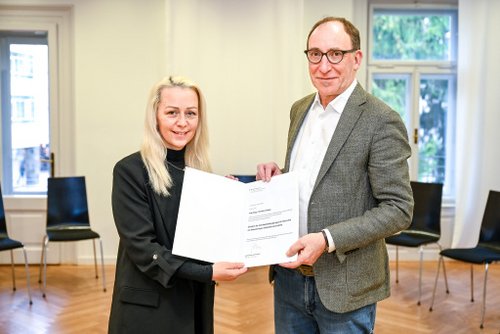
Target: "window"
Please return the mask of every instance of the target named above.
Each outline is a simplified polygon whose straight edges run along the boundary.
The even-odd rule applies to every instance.
[[[45,194],[47,178],[51,172],[48,152],[50,148],[49,121],[49,83],[47,38],[40,31],[32,32],[30,37],[28,32],[17,32],[10,31],[0,34],[0,44],[1,64],[5,71],[4,84],[1,88],[2,104],[1,140],[2,146],[2,187],[5,195],[20,194]]]
[[[12,118],[12,123],[23,122],[29,122],[34,121],[34,101],[33,96],[11,96]]]
[[[400,114],[407,127],[412,147],[412,156],[409,162],[410,166],[411,179],[423,182],[438,182],[444,184],[443,193],[446,202],[454,199],[454,138],[456,87],[456,64],[458,15],[456,8],[428,7],[402,7],[392,8],[373,5],[370,9],[370,28],[368,62],[369,90],[388,104]]]
[[[32,54],[24,53],[21,48],[20,52],[12,51],[17,49],[21,45],[16,45],[11,48],[10,61],[11,59],[11,71],[13,76],[18,77],[33,78],[33,64],[35,60]]]

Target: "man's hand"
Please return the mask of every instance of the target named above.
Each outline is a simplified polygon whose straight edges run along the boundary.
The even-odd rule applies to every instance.
[[[278,175],[282,173],[279,167],[276,163],[272,162],[267,163],[259,164],[258,163],[257,169],[256,180],[263,180],[264,182],[268,182],[270,181],[272,176]]]
[[[297,260],[293,262],[279,264],[283,267],[292,269],[298,267],[303,264],[309,265],[313,265],[317,260],[323,253],[326,246],[325,240],[321,232],[316,233],[310,233],[302,237],[295,242],[289,249],[286,254],[288,257],[298,254]]]
[[[213,267],[212,281],[231,281],[237,278],[243,274],[247,272],[248,268],[242,263],[223,262],[213,263],[212,269]]]

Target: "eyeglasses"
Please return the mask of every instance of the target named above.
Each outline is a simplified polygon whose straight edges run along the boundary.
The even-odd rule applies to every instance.
[[[327,60],[332,64],[336,64],[340,63],[343,59],[345,54],[357,51],[357,49],[343,50],[339,50],[331,49],[326,52],[323,52],[316,48],[311,49],[303,51],[306,55],[309,62],[313,64],[317,64],[321,62],[322,58],[326,55]]]

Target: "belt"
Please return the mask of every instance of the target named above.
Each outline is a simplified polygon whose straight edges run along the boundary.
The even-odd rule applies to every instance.
[[[304,276],[311,277],[313,277],[314,276],[313,267],[309,265],[301,265],[295,269]]]

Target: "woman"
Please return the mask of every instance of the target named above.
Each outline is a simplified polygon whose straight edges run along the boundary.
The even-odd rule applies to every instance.
[[[109,333],[167,333],[184,334],[213,333],[214,281],[232,280],[247,271],[242,263],[222,263],[210,264],[173,255],[171,251],[173,244],[185,165],[206,171],[210,170],[207,151],[208,141],[204,98],[199,88],[183,77],[170,77],[164,79],[153,87],[147,105],[144,138],[140,151],[126,157],[117,163],[113,172],[112,206],[115,222],[120,238],[117,260],[116,273],[109,325]]]

